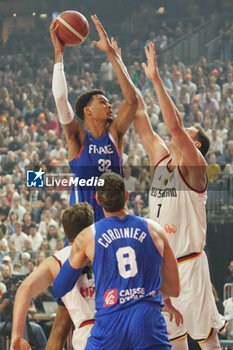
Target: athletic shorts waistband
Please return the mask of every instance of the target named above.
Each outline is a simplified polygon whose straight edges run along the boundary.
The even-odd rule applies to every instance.
[[[93,325],[95,321],[94,319],[90,319],[90,320],[83,321],[79,327],[80,328],[91,325]]]
[[[195,252],[190,254],[189,254],[182,257],[177,258],[178,265],[179,264],[180,264],[187,261],[195,259],[202,255],[203,252]]]

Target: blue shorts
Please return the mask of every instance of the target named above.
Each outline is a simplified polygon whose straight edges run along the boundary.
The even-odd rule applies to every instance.
[[[127,308],[111,313],[107,315],[97,316],[93,327],[91,331],[91,336],[88,338],[85,350],[164,350],[170,350],[171,346],[168,337],[166,324],[159,305],[153,303],[141,301]]]

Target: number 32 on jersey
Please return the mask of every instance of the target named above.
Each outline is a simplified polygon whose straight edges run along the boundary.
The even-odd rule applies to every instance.
[[[101,172],[111,172],[111,160],[109,159],[99,159],[98,161],[99,167],[98,165],[98,170]]]

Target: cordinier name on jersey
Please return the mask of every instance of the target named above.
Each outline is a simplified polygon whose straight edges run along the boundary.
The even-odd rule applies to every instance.
[[[141,287],[137,287],[139,288],[133,288],[121,290],[119,293],[119,303],[125,303],[125,302],[133,299],[137,299],[141,298],[145,296],[145,289]]]
[[[98,240],[98,243],[105,247],[106,248],[115,240],[125,238],[137,239],[141,244],[147,235],[146,233],[138,228],[132,227],[126,227],[124,228],[115,228],[107,230],[105,234],[104,232]]]
[[[88,153],[90,154],[94,153],[94,154],[98,153],[96,154],[111,154],[115,152],[113,150],[111,144],[103,146],[98,146],[94,144],[90,144],[89,146]]]
[[[162,189],[160,188],[152,187],[150,192],[151,196],[159,198],[168,197],[177,197],[177,193],[176,188],[166,188]]]

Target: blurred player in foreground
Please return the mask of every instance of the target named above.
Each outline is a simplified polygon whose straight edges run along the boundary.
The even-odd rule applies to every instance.
[[[73,348],[76,350],[84,350],[87,338],[89,336],[91,328],[94,322],[95,303],[94,296],[94,279],[89,276],[89,272],[81,274],[74,288],[61,299],[66,307],[64,307],[61,302],[57,309],[60,316],[56,320],[53,326],[56,330],[59,343],[55,342],[53,338],[49,338],[46,349],[63,349],[65,339],[62,335],[65,327],[68,333],[71,326],[70,317],[66,318],[66,309],[68,310],[75,327],[73,334]],[[59,272],[60,268],[69,255],[71,250],[71,245],[69,246],[64,248],[42,262],[35,271],[29,275],[18,289],[16,295],[14,305],[12,334],[11,345],[11,350],[27,350],[32,348],[23,337],[28,306],[32,298],[35,297],[47,289],[53,282]],[[74,205],[64,211],[62,222],[66,236],[71,244],[79,232],[89,225],[93,223],[94,219],[93,208],[86,202]],[[58,333],[63,326],[61,334]],[[62,309],[61,314],[59,310]]]
[[[166,326],[161,310],[163,305],[162,300],[170,296],[178,297],[180,291],[177,263],[161,226],[151,220],[147,220],[128,214],[125,208],[126,194],[124,180],[116,173],[105,173],[100,178],[104,180],[104,186],[97,186],[97,200],[104,210],[105,218],[85,229],[77,236],[73,244],[70,256],[62,267],[59,274],[54,283],[54,292],[59,298],[73,286],[69,283],[85,264],[87,257],[92,263],[95,278],[96,308],[95,323],[88,339],[86,349],[122,349],[155,349],[166,350],[170,349]]]

